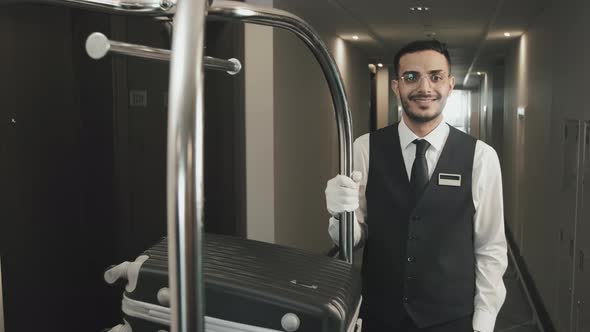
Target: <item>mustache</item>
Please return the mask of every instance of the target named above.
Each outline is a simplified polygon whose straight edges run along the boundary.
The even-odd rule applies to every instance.
[[[409,99],[439,99],[442,97],[438,94],[417,94],[409,96]]]

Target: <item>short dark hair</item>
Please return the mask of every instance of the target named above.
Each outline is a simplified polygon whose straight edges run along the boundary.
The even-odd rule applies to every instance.
[[[444,55],[447,60],[449,67],[449,71],[451,66],[451,61],[449,53],[446,44],[434,39],[429,40],[419,40],[413,41],[403,47],[399,50],[395,56],[394,61],[395,71],[396,77],[399,77],[400,60],[402,56],[411,53],[415,53],[421,51],[432,50]]]

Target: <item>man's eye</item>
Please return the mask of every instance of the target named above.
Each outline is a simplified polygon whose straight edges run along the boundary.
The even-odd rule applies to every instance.
[[[417,80],[418,76],[414,74],[410,74],[406,75],[406,80],[412,82],[416,80]]]
[[[434,82],[435,82],[439,81],[443,79],[442,75],[438,74],[435,74],[431,76],[431,80]]]

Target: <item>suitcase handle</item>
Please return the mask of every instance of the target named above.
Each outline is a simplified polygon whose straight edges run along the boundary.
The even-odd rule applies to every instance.
[[[127,292],[132,292],[135,290],[137,283],[140,269],[142,265],[149,257],[146,255],[140,255],[134,262],[130,262],[126,261],[118,265],[111,267],[104,272],[103,277],[105,281],[109,284],[113,284],[119,280],[122,279],[128,280],[125,288]]]

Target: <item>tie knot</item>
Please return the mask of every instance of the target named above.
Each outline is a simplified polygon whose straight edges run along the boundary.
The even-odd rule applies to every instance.
[[[412,142],[415,144],[416,144],[416,157],[424,157],[425,155],[426,150],[430,147],[430,143],[427,140],[423,139],[417,139]]]

